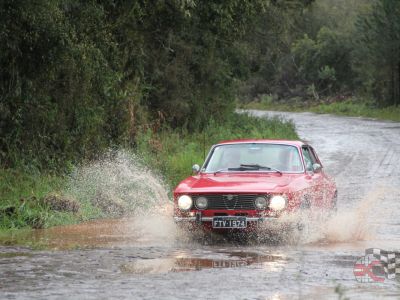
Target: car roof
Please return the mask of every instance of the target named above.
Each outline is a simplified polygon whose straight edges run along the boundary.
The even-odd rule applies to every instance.
[[[234,140],[225,140],[218,143],[217,145],[227,144],[231,144],[250,143],[258,143],[277,144],[282,144],[291,145],[295,146],[300,147],[307,144],[306,142],[298,140],[293,140],[273,139],[238,139]]]

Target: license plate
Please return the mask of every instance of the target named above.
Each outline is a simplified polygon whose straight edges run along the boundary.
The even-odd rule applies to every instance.
[[[246,217],[214,217],[213,220],[213,228],[246,228],[247,224],[246,223]]]

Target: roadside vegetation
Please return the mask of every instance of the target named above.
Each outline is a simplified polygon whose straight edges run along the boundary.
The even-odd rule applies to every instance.
[[[332,114],[346,116],[371,118],[375,119],[395,121],[400,122],[400,106],[377,107],[373,102],[369,101],[369,102],[353,99],[349,99],[344,101],[339,101],[333,102],[323,101],[308,103],[284,102],[284,101],[272,103],[264,100],[247,103],[243,105],[239,105],[240,108],[247,109],[269,110],[276,111],[303,112],[313,112],[323,114]]]
[[[394,120],[399,120],[400,92],[400,2],[396,0],[316,0],[299,14],[291,15],[286,11],[274,12],[274,16],[281,19],[283,25],[279,31],[269,30],[267,37],[262,36],[264,29],[272,18],[265,16],[259,18],[253,35],[249,37],[253,42],[249,64],[254,67],[248,79],[242,81],[240,88],[239,105],[247,107],[278,110],[327,112],[344,115],[361,116]],[[271,40],[277,41],[271,46]]]

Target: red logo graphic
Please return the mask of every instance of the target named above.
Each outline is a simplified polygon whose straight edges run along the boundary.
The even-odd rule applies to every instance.
[[[385,277],[384,268],[380,261],[375,258],[374,256],[370,255],[365,255],[367,256],[360,257],[354,265],[353,272],[357,281],[365,283],[374,282],[385,282]]]

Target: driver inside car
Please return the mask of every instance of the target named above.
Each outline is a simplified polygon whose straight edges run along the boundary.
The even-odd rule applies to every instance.
[[[222,158],[221,167],[224,168],[236,168],[240,167],[240,161],[241,157],[240,152],[233,150],[229,151],[228,149],[224,154]]]
[[[291,169],[290,167],[290,163],[291,151],[290,149],[283,149],[279,152],[278,159],[278,163],[275,168],[281,171],[287,171]]]
[[[278,158],[279,162],[276,167],[278,170],[286,172],[296,171],[301,171],[302,168],[300,160],[297,157],[293,151],[297,151],[297,150],[290,148],[286,148],[288,149],[282,149],[279,154]]]

